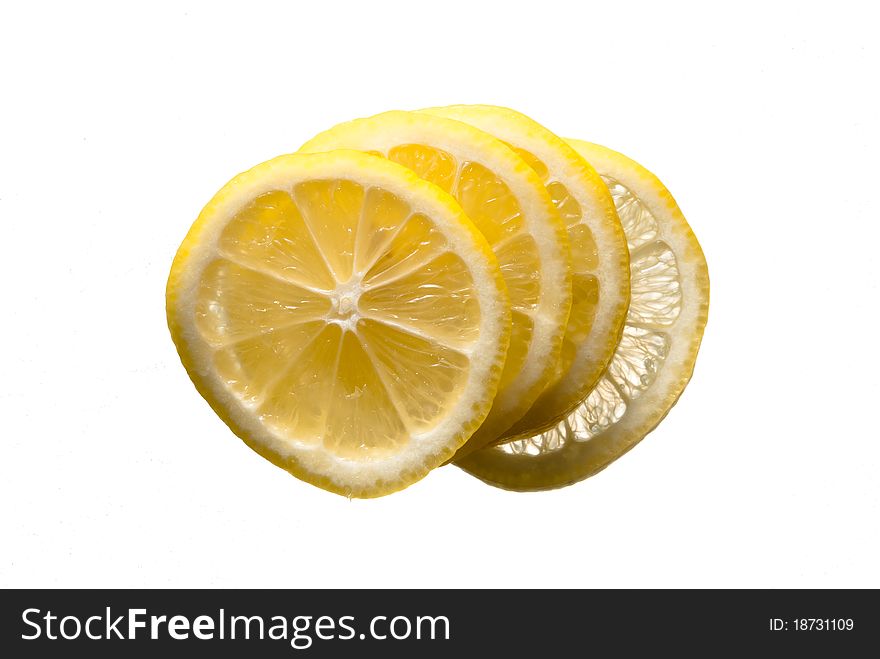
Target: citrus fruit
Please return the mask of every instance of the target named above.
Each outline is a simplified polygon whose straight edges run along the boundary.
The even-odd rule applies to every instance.
[[[300,151],[315,152],[344,148],[376,153],[403,165],[453,195],[492,247],[509,292],[512,314],[512,331],[506,362],[494,404],[484,423],[469,440],[466,447],[481,447],[494,440],[527,411],[554,374],[571,305],[570,256],[565,228],[540,178],[521,158],[499,140],[468,124],[427,114],[394,111],[338,125],[310,140]],[[438,322],[449,323],[454,320],[438,318]]]
[[[708,314],[709,296],[708,270],[700,245],[668,190],[654,175],[629,158],[603,147],[576,140],[568,141],[599,172],[611,192],[627,237],[631,263],[631,302],[621,340],[605,374],[579,407],[554,428],[530,438],[514,440],[480,450],[457,463],[466,471],[495,486],[522,491],[549,489],[570,484],[595,474],[635,445],[661,421],[677,401],[692,375]]]
[[[565,222],[572,256],[572,305],[557,366],[552,378],[525,416],[504,433],[504,437],[528,437],[553,427],[580,403],[597,382],[611,359],[620,337],[630,296],[629,257],[626,240],[609,190],[597,173],[569,144],[529,117],[511,109],[485,105],[457,105],[430,109],[424,111],[469,123],[497,137],[509,145],[538,173]]]
[[[283,156],[257,166],[231,180],[204,208],[178,250],[167,285],[167,320],[181,359],[196,387],[223,420],[256,452],[305,481],[346,496],[373,497],[399,490],[450,458],[486,417],[496,392],[509,339],[510,312],[501,272],[489,245],[449,195],[396,163],[360,152]]]

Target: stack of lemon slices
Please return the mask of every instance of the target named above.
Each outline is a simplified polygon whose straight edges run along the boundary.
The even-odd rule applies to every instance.
[[[494,106],[452,106],[409,112],[391,112],[342,124],[316,136],[297,151],[256,166],[227,183],[202,211],[177,252],[166,287],[167,315],[172,337],[193,384],[221,418],[253,450],[304,481],[349,497],[374,497],[401,490],[450,460],[489,484],[520,491],[551,489],[582,480],[605,467],[648,434],[675,404],[691,375],[708,315],[708,271],[700,246],[669,192],[655,176],[627,157],[593,143],[561,138],[521,113]]]

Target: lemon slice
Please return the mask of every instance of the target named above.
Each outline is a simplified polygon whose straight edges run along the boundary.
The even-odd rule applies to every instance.
[[[340,148],[374,152],[406,166],[423,178],[450,192],[489,242],[497,258],[509,292],[513,323],[507,358],[495,402],[487,419],[465,446],[482,447],[493,441],[527,411],[553,374],[570,308],[571,298],[570,261],[565,228],[541,180],[525,162],[499,140],[465,123],[420,113],[391,112],[338,125],[308,142],[301,150],[311,152]]]
[[[526,415],[503,434],[508,438],[528,437],[553,427],[576,407],[596,384],[610,361],[619,341],[630,297],[629,255],[625,236],[608,189],[594,169],[566,142],[530,118],[511,109],[482,105],[458,105],[424,110],[430,113],[470,123],[507,143],[538,173],[566,224],[572,258],[572,306],[564,336],[561,354],[551,380]]]
[[[553,429],[528,439],[519,439],[476,452],[459,463],[466,471],[489,483],[504,488],[525,491],[549,489],[573,483],[595,474],[635,445],[662,420],[681,395],[692,374],[708,314],[709,296],[708,270],[701,248],[670,193],[655,176],[633,161],[604,147],[569,139],[573,147],[598,170],[611,191],[628,240],[631,261],[632,297],[621,341],[604,376],[581,405]]]
[[[450,196],[397,164],[356,151],[324,154],[282,156],[254,168],[230,181],[202,211],[176,254],[167,286],[167,320],[183,363],[198,390],[236,434],[258,453],[301,479],[343,495],[369,498],[404,488],[452,456],[484,419],[496,392],[509,337],[509,309],[501,273],[489,246]]]

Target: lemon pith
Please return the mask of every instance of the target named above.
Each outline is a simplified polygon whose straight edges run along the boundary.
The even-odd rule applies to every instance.
[[[544,186],[533,170],[511,149],[493,137],[465,123],[420,113],[390,112],[341,124],[313,138],[300,149],[304,152],[318,152],[335,148],[352,148],[381,155],[403,165],[452,194],[490,244],[498,260],[509,293],[512,312],[511,340],[497,395],[489,415],[465,446],[482,447],[495,439],[527,411],[549,380],[558,358],[571,305],[570,255],[565,228]]]
[[[632,299],[621,341],[605,375],[581,405],[554,428],[530,438],[513,440],[477,452],[456,463],[474,476],[502,488],[523,491],[550,489],[573,483],[597,473],[634,446],[662,420],[681,395],[692,374],[708,315],[709,295],[709,274],[700,245],[668,190],[655,176],[627,157],[600,146],[576,140],[568,140],[603,176],[615,200],[631,251]]]
[[[559,362],[546,387],[526,414],[503,434],[504,438],[529,437],[554,426],[578,405],[598,381],[613,355],[622,331],[630,294],[629,254],[624,233],[608,188],[591,165],[563,140],[529,117],[509,108],[485,105],[456,105],[423,111],[469,123],[497,137],[513,148],[537,173],[546,187],[566,226],[572,258],[572,306],[565,332]],[[458,457],[465,455],[469,445]]]
[[[487,243],[449,195],[399,165],[364,153],[340,151],[326,154],[282,156],[243,173],[226,185],[203,210],[176,255],[165,293],[169,327],[182,360],[198,390],[221,417],[251,448],[301,479],[342,495],[366,497],[383,495],[405,487],[450,458],[487,415],[500,378],[510,330],[509,304],[498,264]]]

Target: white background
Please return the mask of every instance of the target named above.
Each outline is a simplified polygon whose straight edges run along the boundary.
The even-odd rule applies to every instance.
[[[684,587],[880,587],[878,364],[878,67],[880,57],[869,3],[716,3],[456,2],[144,3],[7,3],[0,12],[0,305],[0,447],[0,586],[447,587]],[[491,488],[453,467],[442,468],[402,493],[371,501],[348,500],[299,482],[253,453],[234,437],[195,392],[178,360],[165,325],[164,285],[174,251],[201,207],[234,173],[296,147],[313,134],[340,121],[389,109],[476,102],[512,105],[564,135],[602,142],[639,160],[660,176],[676,196],[705,249],[712,279],[711,316],[692,384],[664,423],[631,453],[588,482],[548,493],[517,494]]]

